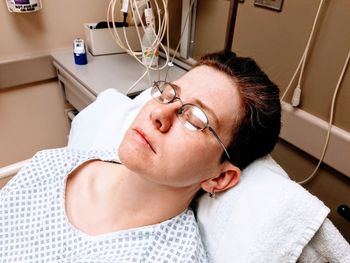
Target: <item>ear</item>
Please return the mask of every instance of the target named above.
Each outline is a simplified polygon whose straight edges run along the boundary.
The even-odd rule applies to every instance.
[[[240,169],[232,164],[230,162],[226,161],[223,166],[218,176],[206,180],[202,182],[201,186],[204,191],[211,193],[215,193],[224,191],[231,188],[236,185],[239,181],[241,173]]]

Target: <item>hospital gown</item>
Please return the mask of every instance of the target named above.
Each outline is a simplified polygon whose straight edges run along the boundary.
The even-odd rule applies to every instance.
[[[67,176],[75,168],[84,162],[91,159],[98,159],[108,161],[116,161],[116,150],[104,151],[82,151],[63,148],[42,151],[36,154],[29,163],[0,191],[0,262],[154,262],[207,262],[206,254],[199,233],[198,227],[192,211],[188,209],[173,218],[158,224],[93,236],[84,233],[73,226],[68,220],[65,210],[65,189]]]

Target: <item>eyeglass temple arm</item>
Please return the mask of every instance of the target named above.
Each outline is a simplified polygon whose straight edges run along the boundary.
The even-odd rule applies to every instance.
[[[215,137],[223,149],[228,158],[229,160],[230,158],[230,156],[224,145],[214,130],[209,126],[208,127],[208,128],[212,133]]]

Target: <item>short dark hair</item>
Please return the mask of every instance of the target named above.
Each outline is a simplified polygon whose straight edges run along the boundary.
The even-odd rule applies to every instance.
[[[197,66],[206,65],[218,70],[224,73],[231,78],[238,88],[241,101],[237,120],[234,126],[231,141],[227,148],[231,158],[229,161],[236,166],[242,169],[258,158],[263,156],[271,152],[277,142],[281,127],[281,108],[278,88],[261,69],[253,59],[246,57],[238,57],[234,52],[228,51],[224,51],[205,55],[199,60]],[[222,156],[222,162],[227,158],[225,152]]]

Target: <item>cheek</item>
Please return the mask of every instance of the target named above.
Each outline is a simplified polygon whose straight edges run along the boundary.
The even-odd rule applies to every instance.
[[[185,186],[199,184],[204,181],[215,176],[215,163],[212,158],[207,160],[203,155],[199,155],[195,156],[192,155],[181,159],[183,160],[175,167],[168,167],[171,172],[167,175],[174,177],[168,179],[172,180],[174,185]]]
[[[186,132],[182,132],[182,137],[176,136],[174,140],[167,140],[164,144],[164,156],[161,157],[165,160],[172,160],[171,162],[175,167],[177,162],[179,162],[178,168],[182,170],[208,170],[214,163],[219,163],[220,155],[220,151],[212,143],[208,138],[204,138],[204,134],[190,132]],[[179,127],[183,131],[184,127]]]

